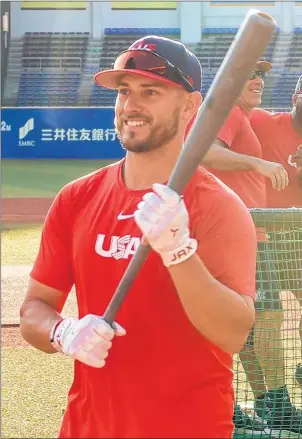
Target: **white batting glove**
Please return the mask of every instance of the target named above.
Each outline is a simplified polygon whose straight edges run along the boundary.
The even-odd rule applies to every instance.
[[[189,237],[189,216],[184,201],[177,193],[167,186],[157,183],[152,186],[154,191],[143,195],[143,201],[138,204],[138,208],[135,212],[134,217],[136,223],[141,230],[150,245],[162,258],[164,265],[168,266],[180,263],[189,258],[197,250],[197,241]]]
[[[85,364],[93,367],[100,368],[105,365],[105,360],[108,356],[108,352],[111,347],[113,337],[125,335],[126,331],[121,326],[116,323],[113,324],[113,328],[100,317],[92,314],[89,314],[80,319],[68,318],[63,319],[59,324],[54,325],[50,336],[50,340],[55,349]]]

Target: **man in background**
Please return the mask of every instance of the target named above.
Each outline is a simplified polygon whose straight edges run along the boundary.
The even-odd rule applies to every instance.
[[[267,200],[267,206],[273,208],[279,208],[302,207],[302,109],[302,74],[298,80],[292,98],[293,106],[291,112],[284,112],[272,113],[256,107],[251,113],[250,123],[261,144],[263,157],[265,160],[276,161],[282,164],[288,173],[289,177],[289,183],[282,193],[277,192],[273,190],[271,185],[266,182]]]
[[[291,112],[283,112],[273,113],[258,108],[253,110],[251,114],[251,125],[261,144],[264,159],[281,163],[289,174],[289,185],[281,192],[273,191],[270,184],[266,183],[267,203],[268,208],[290,208],[295,207],[302,208],[302,74],[297,82],[292,98],[293,106]],[[302,231],[292,230],[285,233],[277,232],[271,232],[271,237],[275,245],[280,282],[282,291],[292,292],[302,307]],[[284,368],[278,368],[278,386],[270,389],[269,393],[260,395],[258,399],[273,401],[275,418],[287,419],[291,414],[295,414],[296,423],[300,426],[299,433],[301,429],[301,411],[297,412],[291,404],[287,388],[285,384],[285,377]],[[302,367],[299,363],[296,368],[296,379],[302,384]],[[259,355],[259,360],[263,370],[267,367]],[[302,340],[302,320],[300,319],[299,333]]]
[[[248,208],[266,208],[266,180],[273,190],[279,193],[288,185],[288,177],[284,166],[278,162],[263,160],[261,145],[250,124],[250,118],[252,110],[261,103],[265,76],[272,68],[271,64],[265,61],[259,61],[243,89],[237,104],[233,109],[211,148],[203,160],[203,164],[215,175],[235,191],[244,202]],[[283,348],[280,331],[283,319],[282,308],[279,296],[280,290],[274,268],[270,261],[269,243],[264,229],[256,227],[258,244],[256,286],[256,300],[255,304],[256,316],[255,325],[243,349],[239,355],[247,377],[256,398],[265,393],[268,382],[279,380],[274,371],[280,368],[285,369]],[[265,427],[266,423],[257,423],[257,417],[251,419],[236,405],[234,421],[237,426],[253,432],[257,431],[260,426]],[[269,407],[265,404],[260,413],[270,419]],[[262,333],[254,338],[254,333],[258,334],[260,327]],[[261,364],[266,366],[261,375]]]
[[[270,187],[273,192],[280,194],[288,186],[288,175],[282,163],[277,160],[264,160],[261,145],[250,124],[251,111],[261,103],[265,76],[271,69],[271,64],[265,61],[259,61],[246,84],[237,103],[228,117],[217,138],[202,163],[215,175],[236,192],[244,202],[248,208],[266,208],[266,185]],[[276,418],[263,396],[269,390],[277,389],[283,386],[285,373],[284,352],[281,335],[281,327],[283,320],[282,307],[279,296],[280,286],[274,265],[271,260],[271,249],[264,229],[257,228],[258,246],[256,289],[257,291],[255,307],[256,311],[256,319],[255,326],[240,356],[246,375],[254,394],[256,413],[268,421],[269,427],[277,425],[277,429],[290,429],[294,431],[300,431],[301,418],[297,419],[295,408],[291,405],[291,414],[284,420],[282,414]],[[265,426],[266,422],[257,422],[257,417],[251,419],[236,405],[234,421],[237,428],[243,428],[254,433]]]

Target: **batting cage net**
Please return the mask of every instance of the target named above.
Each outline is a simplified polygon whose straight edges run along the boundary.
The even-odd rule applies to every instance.
[[[266,232],[266,240],[258,244],[256,287],[256,318],[254,327],[243,349],[234,359],[236,403],[234,417],[236,438],[262,437],[266,438],[302,437],[302,405],[301,401],[302,379],[301,352],[302,323],[300,328],[302,297],[302,209],[294,208],[290,209],[250,209],[251,214],[257,228]]]

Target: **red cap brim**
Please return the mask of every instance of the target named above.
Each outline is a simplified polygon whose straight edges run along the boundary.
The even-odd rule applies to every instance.
[[[95,83],[103,87],[110,89],[117,89],[119,84],[120,78],[126,74],[133,74],[142,76],[162,82],[170,85],[182,87],[182,85],[169,80],[157,74],[151,72],[139,70],[130,69],[112,70],[106,70],[99,72],[95,74],[94,79]]]

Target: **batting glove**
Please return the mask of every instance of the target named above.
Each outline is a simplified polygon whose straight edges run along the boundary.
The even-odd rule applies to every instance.
[[[59,352],[61,352],[89,366],[100,368],[105,365],[105,360],[108,356],[108,352],[111,347],[113,337],[125,335],[127,331],[115,322],[112,327],[108,324],[100,317],[92,314],[89,314],[80,319],[66,318],[54,326],[51,332],[50,340],[54,348]]]
[[[141,230],[150,245],[162,258],[164,265],[168,266],[180,263],[189,258],[197,250],[197,241],[189,237],[189,216],[184,201],[177,193],[167,186],[155,183],[153,187],[154,192],[147,193],[143,197],[143,201],[138,204],[138,208],[134,215],[136,223]]]

